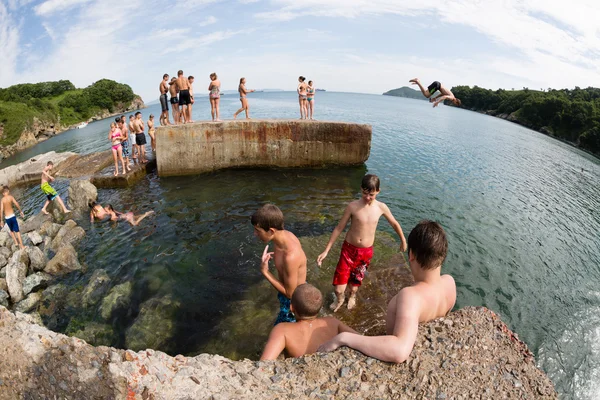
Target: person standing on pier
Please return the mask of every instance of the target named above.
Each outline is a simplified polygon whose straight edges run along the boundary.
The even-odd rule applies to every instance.
[[[125,115],[115,118],[116,123],[119,130],[121,130],[123,140],[121,141],[122,155],[127,171],[131,171],[129,156],[130,158],[129,137],[129,131],[125,123]]]
[[[148,132],[151,139],[151,149],[153,153],[156,149],[154,120],[154,115],[150,114],[148,122],[147,120]]]
[[[219,108],[220,98],[220,89],[221,83],[217,76],[217,74],[213,72],[210,75],[211,82],[208,87],[209,93],[209,98],[211,106],[211,113],[212,121],[220,122],[220,112]]]
[[[275,324],[276,325],[282,322],[296,322],[295,317],[290,308],[292,296],[297,286],[306,282],[307,264],[306,256],[298,239],[293,233],[284,229],[284,221],[283,214],[279,208],[272,204],[265,204],[251,216],[251,223],[254,229],[254,233],[263,243],[267,243],[262,255],[261,264],[261,273],[278,292],[278,297],[280,308]],[[276,278],[269,270],[269,261],[273,258],[277,274]],[[274,252],[269,252],[269,241],[274,243]]]
[[[169,114],[168,101],[167,94],[169,90],[168,85],[168,81],[169,75],[164,73],[163,78],[159,86],[161,110],[161,114],[159,122],[161,126],[167,125],[171,125],[169,119]]]
[[[232,118],[236,119],[237,115],[243,111],[245,111],[246,119],[251,119],[249,115],[249,105],[247,99],[247,94],[256,91],[254,90],[247,90],[245,86],[246,81],[244,77],[240,78],[240,83],[238,89],[239,94],[242,107],[238,110],[236,112]]]
[[[298,85],[297,90],[299,97],[300,115],[300,119],[307,119],[307,93],[306,88],[307,90],[307,85],[305,82],[306,77],[300,76],[298,79],[299,84]]]
[[[312,80],[308,82],[307,91],[307,96],[308,114],[307,118],[311,120],[313,120],[314,106],[315,88],[313,84]]]
[[[134,115],[130,115],[129,118],[128,130],[131,134],[135,134],[136,130],[136,126],[135,122]],[[139,149],[135,141],[135,137],[133,137],[132,144],[132,154],[133,152],[132,160],[134,160],[138,159],[139,153]]]
[[[138,148],[138,155],[140,163],[146,163],[148,162],[146,158],[145,151],[145,146],[147,143],[146,138],[144,132],[144,123],[142,118],[142,114],[139,110],[135,115],[135,120],[134,124],[135,128],[135,138],[136,144]]]
[[[170,102],[172,107],[172,112],[174,120],[174,124],[179,124],[179,119],[180,115],[179,108],[178,89],[177,84],[177,80],[174,76],[169,83]]]
[[[189,106],[191,103],[190,90],[189,92],[190,87],[188,79],[184,75],[183,71],[179,69],[178,73],[177,84],[177,88],[179,91],[179,104],[181,107],[181,111],[183,118],[183,123],[191,122],[191,118]]]
[[[192,106],[195,102],[194,98],[194,94],[193,87],[194,78],[193,76],[189,76],[188,78],[189,86],[189,90],[190,94],[191,102],[189,105],[189,111],[190,121],[188,122],[192,123],[194,122],[193,119],[191,119],[193,115],[193,111]]]

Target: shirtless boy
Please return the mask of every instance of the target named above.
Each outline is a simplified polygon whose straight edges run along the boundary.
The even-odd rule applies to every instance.
[[[146,158],[145,151],[145,145],[147,144],[146,137],[144,133],[144,122],[142,118],[142,115],[140,111],[135,113],[134,128],[135,126],[135,141],[138,148],[138,152],[139,162],[144,163],[148,162]]]
[[[115,118],[117,126],[122,133],[122,136],[126,139],[121,141],[122,155],[127,171],[131,171],[129,157],[130,157],[129,136],[129,131],[125,123],[125,115]]]
[[[54,188],[52,188],[48,181],[53,182],[55,178],[50,175],[50,173],[53,169],[53,165],[52,161],[48,161],[47,166],[43,169],[41,177],[41,188],[43,192],[47,197],[47,199],[42,209],[42,213],[47,215],[49,214],[46,209],[50,202],[57,198],[59,203],[63,210],[64,214],[72,212],[66,208],[61,197],[57,193]]]
[[[424,96],[429,99],[429,101],[434,103],[432,107],[435,107],[445,100],[450,100],[457,106],[461,106],[461,101],[455,97],[451,91],[444,86],[438,81],[435,81],[426,89],[423,87],[418,78],[415,78],[408,81],[419,86]],[[437,91],[441,93],[436,97],[432,98],[433,94]]]
[[[296,317],[297,323],[281,323],[272,329],[260,360],[274,360],[284,351],[288,357],[298,357],[316,352],[318,347],[338,334],[343,332],[358,333],[335,318],[331,317],[316,318],[323,304],[323,298],[321,293],[317,288],[307,283],[298,286],[292,295],[291,304],[291,310]]]
[[[193,86],[194,78],[193,76],[189,76],[188,79],[189,87],[190,99],[190,104],[188,105],[189,111],[189,116],[190,120],[188,122],[192,123],[195,122],[191,119],[192,115],[192,105],[195,103],[194,98]]]
[[[130,137],[129,133],[135,135],[136,129],[136,125],[134,117],[134,115],[130,115],[129,117],[128,132],[128,137]],[[139,145],[138,147],[135,141],[135,137],[133,137],[132,140],[132,152],[133,154],[132,159],[134,160],[138,158],[139,152]]]
[[[4,216],[4,220],[8,226],[10,234],[13,239],[18,246],[22,249],[24,249],[24,247],[19,229],[18,223],[13,208],[13,203],[19,211],[22,218],[25,217],[18,203],[10,193],[8,186],[4,186],[2,192],[3,196],[0,205],[0,215]],[[1,222],[1,226],[4,227],[4,222]]]
[[[179,102],[177,94],[178,94],[177,84],[177,80],[174,76],[169,83],[170,102],[172,107],[172,111],[174,120],[174,124],[178,124],[179,122],[179,106],[178,104]]]
[[[191,104],[190,87],[188,79],[184,75],[182,70],[179,70],[178,73],[177,83],[177,87],[179,91],[179,104],[181,107],[181,112],[183,116],[183,123],[191,122],[191,117],[190,110],[188,106]]]
[[[376,175],[368,174],[363,177],[361,185],[362,194],[361,199],[351,202],[347,207],[339,223],[334,230],[324,252],[318,256],[317,261],[319,267],[338,237],[346,227],[347,223],[351,221],[350,228],[346,234],[334,276],[333,282],[336,298],[330,307],[335,312],[342,306],[345,300],[345,292],[348,282],[351,286],[351,292],[347,306],[349,310],[353,309],[356,303],[356,294],[362,282],[373,255],[373,245],[378,222],[381,216],[384,216],[401,239],[400,251],[406,251],[406,241],[400,225],[385,204],[376,200],[376,196],[380,193],[380,180]]]
[[[161,110],[162,112],[160,117],[159,122],[161,126],[166,125],[171,125],[169,118],[169,112],[167,94],[169,90],[168,83],[169,74],[164,74],[163,79],[159,85],[160,97]]]
[[[272,241],[275,247],[274,252],[268,252],[268,243],[264,250],[261,263],[261,272],[264,276],[278,292],[278,298],[280,305],[280,310],[275,325],[281,322],[295,322],[294,316],[290,309],[290,300],[297,286],[306,282],[307,263],[305,254],[297,237],[292,233],[284,229],[284,219],[281,210],[273,204],[265,204],[251,216],[251,222],[254,229],[254,233],[262,242],[267,243]],[[277,278],[269,271],[269,261],[273,257],[277,272]]]
[[[387,336],[368,337],[350,333],[341,333],[328,342],[319,347],[318,351],[331,351],[341,346],[347,346],[355,349],[369,356],[383,361],[399,363],[404,362],[410,355],[415,342],[418,330],[418,324],[444,316],[452,309],[456,300],[456,286],[453,278],[449,275],[440,275],[441,267],[447,253],[448,244],[444,230],[438,223],[426,220],[419,223],[410,233],[408,239],[409,264],[416,283],[412,286],[403,288],[390,302],[387,309],[386,324]]]

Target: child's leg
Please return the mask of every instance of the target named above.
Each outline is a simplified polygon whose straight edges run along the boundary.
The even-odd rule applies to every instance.
[[[336,298],[334,302],[330,305],[330,309],[334,311],[335,312],[342,306],[345,300],[345,291],[347,284],[342,284],[344,285],[335,285],[335,294]]]
[[[350,310],[354,308],[356,304],[356,294],[358,290],[359,286],[356,286],[352,285],[351,288],[351,293],[348,301],[347,308]]]
[[[423,87],[418,78],[416,78],[409,81],[413,84],[414,84],[418,85],[423,94],[426,98],[428,98],[432,95],[429,92],[429,90]]]
[[[56,198],[61,206],[65,214],[71,212],[71,211],[66,208],[63,201],[62,200],[60,196],[57,196]]]
[[[41,212],[46,215],[50,214],[46,211],[46,209],[50,202],[51,201],[47,200],[46,201],[41,211],[43,211]]]
[[[134,217],[130,222],[133,226],[137,226],[141,220],[142,220],[149,215],[155,212],[153,211],[152,210],[145,213],[136,219]]]
[[[22,250],[24,247],[22,240],[21,233],[19,232],[17,232],[16,235],[18,239],[18,243],[17,243]],[[12,232],[11,233],[12,235]],[[13,237],[14,239],[14,236]],[[16,240],[15,241],[16,243]]]

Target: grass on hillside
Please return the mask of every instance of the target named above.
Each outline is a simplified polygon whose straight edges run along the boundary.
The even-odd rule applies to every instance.
[[[48,111],[41,111],[33,107],[31,107],[23,103],[8,102],[0,101],[0,124],[4,125],[3,135],[0,139],[0,145],[4,146],[16,143],[20,137],[24,129],[32,125],[34,117],[45,120],[52,121],[56,121],[56,116],[52,113]]]

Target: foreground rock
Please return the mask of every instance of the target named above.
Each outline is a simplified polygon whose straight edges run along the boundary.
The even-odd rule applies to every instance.
[[[79,339],[55,333],[33,323],[32,318],[23,314],[13,314],[0,306],[0,358],[4,364],[0,371],[0,398],[78,398],[159,399],[257,399],[350,398],[354,399],[397,398],[457,399],[480,398],[557,399],[551,380],[536,367],[531,353],[494,313],[484,308],[466,308],[450,314],[448,318],[434,321],[420,326],[415,348],[408,361],[397,365],[380,362],[349,349],[274,362],[241,361],[235,362],[217,355],[202,354],[195,357],[171,357],[161,352],[150,350],[136,352],[91,346]],[[94,335],[101,334],[101,327],[92,327]]]

